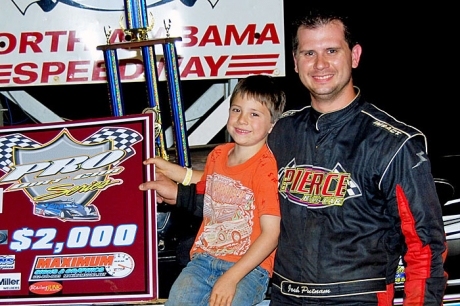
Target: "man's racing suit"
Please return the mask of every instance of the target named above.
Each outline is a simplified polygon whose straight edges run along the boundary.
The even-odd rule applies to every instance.
[[[270,305],[393,305],[395,276],[401,255],[405,266],[405,305],[441,305],[447,278],[443,265],[447,249],[440,205],[426,152],[426,138],[420,131],[399,121],[364,100],[358,92],[357,97],[345,108],[335,112],[321,114],[309,106],[297,111],[287,111],[276,124],[268,139],[268,143],[277,160],[279,172],[279,189],[281,212],[281,232],[276,256]]]

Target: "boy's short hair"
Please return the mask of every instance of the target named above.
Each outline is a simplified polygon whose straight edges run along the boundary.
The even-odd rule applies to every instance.
[[[279,119],[284,110],[286,102],[286,96],[283,90],[279,86],[273,77],[261,74],[259,75],[251,75],[240,80],[235,87],[230,98],[230,106],[232,103],[235,96],[239,95],[242,97],[246,96],[255,100],[263,104],[269,109],[271,117],[271,122],[274,123]]]

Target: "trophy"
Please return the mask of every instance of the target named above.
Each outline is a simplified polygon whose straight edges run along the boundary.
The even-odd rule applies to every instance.
[[[104,29],[107,41],[106,45],[97,46],[97,50],[103,50],[107,77],[108,89],[111,102],[111,109],[114,116],[124,116],[123,98],[117,54],[117,49],[131,49],[140,48],[142,55],[149,108],[143,112],[156,112],[155,131],[156,155],[169,161],[162,124],[158,90],[158,79],[157,62],[154,45],[162,45],[165,64],[165,73],[168,89],[169,103],[171,112],[176,154],[179,164],[184,167],[191,167],[191,163],[187,135],[181,90],[180,76],[175,41],[181,41],[181,37],[170,37],[171,19],[164,23],[167,37],[158,39],[148,39],[148,33],[153,27],[153,16],[149,26],[146,3],[142,0],[124,0],[124,7],[126,23],[126,29],[120,24],[125,34],[126,42],[110,44],[111,29]]]

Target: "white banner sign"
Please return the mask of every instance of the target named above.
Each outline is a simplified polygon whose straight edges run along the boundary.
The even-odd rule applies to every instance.
[[[99,83],[106,82],[106,78],[103,51],[97,50],[98,45],[126,42],[124,30],[129,28],[126,26],[124,0],[2,0],[0,12],[0,87]],[[182,80],[239,78],[252,74],[264,73],[276,76],[285,76],[283,1],[272,0],[145,0],[149,19],[148,39],[166,38],[166,28],[170,25],[169,33],[171,37],[180,37],[176,44],[180,75]],[[120,77],[123,82],[144,81],[141,49],[119,49],[117,54],[120,71]],[[162,62],[163,52],[161,45],[155,45],[159,80],[165,80]]]

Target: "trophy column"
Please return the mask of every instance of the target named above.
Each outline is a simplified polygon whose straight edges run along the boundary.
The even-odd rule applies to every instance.
[[[163,52],[165,55],[165,73],[167,80],[171,111],[173,121],[172,122],[174,136],[176,148],[176,155],[180,165],[190,167],[191,165],[185,119],[181,92],[180,79],[176,49],[173,41],[166,41],[163,45]]]
[[[144,74],[146,83],[149,106],[156,114],[155,131],[156,155],[168,160],[167,148],[165,142],[164,132],[162,125],[158,89],[158,82],[157,61],[154,46],[162,44],[165,64],[165,74],[168,87],[169,102],[172,119],[172,128],[174,132],[175,149],[179,165],[190,168],[191,163],[182,99],[180,77],[175,42],[180,41],[181,37],[169,37],[170,24],[166,28],[168,37],[160,39],[148,39],[147,33],[152,29],[148,27],[147,12],[145,1],[139,0],[125,0],[125,14],[127,29],[123,29],[125,33],[126,42],[110,44],[109,39],[111,33],[106,31],[107,43],[96,48],[103,51],[107,74],[108,89],[111,102],[111,109],[114,116],[124,116],[123,96],[117,56],[117,49],[140,49],[143,57]]]

